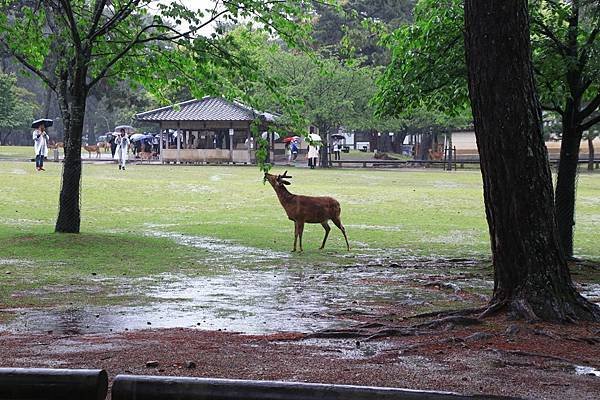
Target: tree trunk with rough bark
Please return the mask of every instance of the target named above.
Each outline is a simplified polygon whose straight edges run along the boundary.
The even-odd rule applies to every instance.
[[[555,206],[559,236],[559,243],[566,258],[571,258],[573,255],[573,233],[575,222],[575,200],[580,144],[582,137],[582,132],[576,123],[569,123],[569,119],[568,115],[572,112],[567,112],[564,117],[560,159],[558,168],[557,181],[555,192]]]
[[[542,133],[541,109],[536,94],[532,69],[527,0],[465,0],[465,43],[469,80],[469,89],[478,148],[480,154],[485,206],[490,236],[495,278],[494,293],[489,312],[505,308],[517,316],[530,320],[567,321],[579,319],[600,320],[600,308],[584,299],[574,288],[566,262],[559,246],[554,207],[551,175]]]
[[[86,95],[85,78],[87,74],[86,67],[80,67],[74,74],[73,81],[69,82],[67,72],[60,75],[59,102],[65,129],[64,140],[64,158],[61,190],[59,200],[59,212],[55,228],[55,232],[68,233],[80,233],[80,198],[82,167],[81,154],[82,136],[86,104]]]

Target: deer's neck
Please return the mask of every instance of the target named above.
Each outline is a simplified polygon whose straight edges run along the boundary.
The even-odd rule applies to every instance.
[[[274,187],[274,188],[280,202],[283,206],[284,206],[292,201],[295,196],[295,195],[289,192],[285,187],[286,186],[280,185],[282,186]]]

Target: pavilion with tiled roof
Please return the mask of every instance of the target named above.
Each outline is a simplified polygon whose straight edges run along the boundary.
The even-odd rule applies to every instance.
[[[250,107],[236,101],[231,101],[218,97],[207,97],[200,99],[195,99],[170,106],[136,114],[135,118],[141,122],[159,123],[161,133],[160,138],[160,158],[162,162],[219,162],[250,163],[254,161],[253,140],[250,127],[253,121],[259,120],[263,128],[270,123],[275,122],[276,115],[257,111]]]

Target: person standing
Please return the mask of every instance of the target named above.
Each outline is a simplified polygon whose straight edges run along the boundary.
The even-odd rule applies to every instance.
[[[319,158],[319,147],[315,143],[311,143],[308,147],[308,164],[311,169],[313,169],[316,167],[318,156]]]
[[[116,140],[117,146],[116,151],[118,158],[119,170],[125,170],[126,161],[127,161],[129,147],[130,141],[126,134],[125,130],[121,129],[120,136]]]
[[[293,162],[294,161],[296,160],[299,152],[298,144],[296,140],[293,140],[291,144],[291,148],[290,149]]]
[[[46,171],[43,167],[44,158],[47,157],[48,149],[49,136],[46,132],[45,126],[42,122],[33,132],[33,136],[35,156],[36,166],[36,171]]]
[[[117,136],[115,133],[111,133],[110,135],[109,142],[111,150],[112,157],[114,160],[116,151],[117,145]]]
[[[341,145],[339,141],[337,140],[335,140],[333,148],[334,158],[336,161],[341,159]]]

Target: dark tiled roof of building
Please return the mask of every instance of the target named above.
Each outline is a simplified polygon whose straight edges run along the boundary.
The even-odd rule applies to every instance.
[[[136,119],[140,121],[158,122],[163,121],[251,121],[258,117],[270,122],[276,117],[272,114],[259,112],[239,102],[231,102],[219,97],[203,97],[205,98],[191,100],[174,105],[136,114]]]

